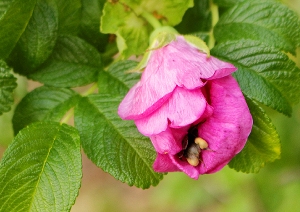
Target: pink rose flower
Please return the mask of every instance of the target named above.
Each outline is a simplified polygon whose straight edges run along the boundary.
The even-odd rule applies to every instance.
[[[192,178],[197,179],[202,174],[214,173],[224,167],[244,146],[251,131],[253,121],[246,102],[237,82],[230,74],[237,70],[232,64],[221,61],[200,51],[194,46],[185,41],[184,37],[178,35],[175,40],[165,46],[158,49],[152,50],[146,67],[139,82],[132,87],[119,106],[118,113],[121,118],[134,121],[139,131],[145,136],[149,136],[157,152],[157,156],[153,166],[154,170],[158,172],[165,172],[182,171]]]

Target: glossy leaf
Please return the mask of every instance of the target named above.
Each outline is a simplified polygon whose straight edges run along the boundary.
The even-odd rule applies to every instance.
[[[2,17],[0,19],[0,47],[1,45],[0,52],[0,59],[6,59],[9,55],[15,46],[19,39],[23,33],[31,17],[36,4],[36,0],[30,0],[26,1],[22,0],[16,0],[8,2],[4,0],[4,5],[1,5],[1,9],[0,16],[2,13]]]
[[[99,93],[105,94],[118,95],[123,95],[125,96],[126,94],[133,85],[140,79],[141,75],[141,74],[136,72],[132,73],[128,72],[134,69],[138,64],[137,62],[128,60],[123,60],[125,61],[120,61],[111,65],[108,69],[107,71],[101,71],[99,74],[99,78],[98,83]]]
[[[74,35],[78,33],[80,24],[81,14],[82,7],[81,0],[55,0],[57,5],[59,17],[59,34],[70,34]]]
[[[100,52],[104,52],[105,48],[108,43],[108,41],[109,35],[100,33],[100,18],[102,14],[102,10],[105,2],[105,0],[83,0],[82,3],[82,13],[80,29],[80,36],[92,45],[96,47]]]
[[[11,0],[2,0],[0,6],[0,20],[3,14],[4,15],[7,10],[9,7],[11,3]]]
[[[77,130],[70,126],[53,122],[39,122],[31,125],[22,130],[15,138],[9,147],[5,152],[0,165],[0,211],[6,212],[17,211],[41,211],[45,212],[62,211],[69,211],[77,196],[80,186],[80,181],[82,176],[81,167],[80,139]]]
[[[45,64],[39,70],[34,73],[30,75],[30,78],[41,82],[47,85],[59,87],[75,87],[85,85],[97,81],[97,76],[99,71],[102,70],[102,66],[101,57],[98,51],[92,46],[83,40],[77,37],[71,36],[60,36],[58,39],[55,47],[52,54]]]
[[[17,44],[17,45],[13,52],[12,58],[9,59],[12,60],[12,66],[16,69],[14,70],[18,72],[25,75],[31,73],[47,59],[52,52],[56,42],[57,37],[58,25],[58,11],[55,0],[38,0],[33,12],[32,16],[25,30]]]
[[[214,0],[213,2],[218,5],[221,6],[225,7],[229,7],[233,6],[238,3],[245,1],[248,1],[246,0]]]
[[[194,7],[188,9],[184,15],[181,22],[176,27],[177,30],[182,34],[186,34],[198,32],[205,32],[208,34],[212,27],[212,20],[210,8],[210,0],[194,0]],[[192,23],[194,24],[189,24]]]
[[[13,125],[15,134],[17,134],[21,129],[34,122],[45,121],[60,121],[67,111],[76,105],[80,97],[77,93],[70,89],[64,88],[59,88],[43,86],[38,88],[27,94],[17,106],[13,118]]]
[[[237,4],[223,15],[216,26],[214,32],[215,37],[218,42],[223,42],[229,40],[249,39],[259,41],[268,46],[276,47],[278,49],[288,52],[295,53],[295,47],[300,45],[300,20],[295,12],[291,10],[286,6],[279,2],[270,0],[254,0],[252,1],[247,1]]]
[[[234,169],[238,171],[249,173],[255,173],[259,171],[267,162],[272,162],[276,159],[279,159],[281,150],[280,144],[280,140],[276,130],[270,119],[262,108],[258,106],[258,104],[253,101],[247,101],[247,102],[251,112],[254,122],[253,126],[252,131],[244,148],[240,153],[233,158],[229,164],[229,167]]]
[[[253,99],[282,113],[290,116],[292,111],[291,104],[299,102],[300,96],[300,71],[295,64],[295,63],[290,60],[288,56],[276,49],[258,41],[246,40],[237,40],[233,41],[222,42],[213,49],[211,53],[216,56],[232,63],[238,68],[238,71],[234,73],[234,76],[237,80],[243,92],[251,99]]]
[[[141,135],[137,130],[133,122],[129,121],[122,121],[117,114],[117,108],[122,98],[114,96],[97,94],[99,95],[92,95],[81,99],[75,111],[75,125],[79,131],[84,151],[91,160],[99,167],[110,174],[117,179],[131,186],[133,185],[137,187],[146,188],[157,185],[162,178],[162,175],[153,171],[152,165],[156,154],[152,145],[149,139]]]
[[[10,109],[14,101],[13,94],[14,89],[17,87],[16,78],[13,76],[12,71],[6,64],[4,61],[0,60],[0,115],[4,112],[8,112]]]

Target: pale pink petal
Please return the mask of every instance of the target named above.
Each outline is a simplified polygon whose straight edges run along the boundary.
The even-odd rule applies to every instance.
[[[139,81],[136,85],[132,87],[122,101],[119,106],[118,111],[119,116],[123,119],[136,119],[144,117],[150,114],[154,111],[158,109],[169,97],[172,93],[172,92],[175,87],[175,83],[173,87],[172,85],[157,83],[149,81],[143,84]],[[160,84],[162,86],[157,87]]]
[[[169,154],[160,154],[158,153],[155,161],[154,162],[153,167],[154,171],[159,172],[171,172],[180,171],[180,170],[172,161]]]
[[[186,42],[182,36],[178,36],[176,40],[162,48],[153,50],[146,67],[138,84],[134,86],[124,98],[119,107],[118,113],[122,119],[139,119],[147,116],[160,107],[170,96],[176,85],[189,89],[193,89],[205,86],[206,79],[213,79],[223,77],[233,72],[237,69],[231,64],[221,61],[216,58],[212,57],[207,58],[206,54],[202,53],[197,49]]]
[[[232,64],[222,61],[212,56],[208,58],[206,54],[200,51],[186,42],[182,36],[178,36],[176,41],[171,42],[168,46],[164,47],[165,52],[164,67],[173,74],[176,74],[176,84],[181,87],[183,86],[188,89],[193,89],[204,86],[205,82],[205,79],[213,79],[218,78],[229,75],[233,72],[237,70]]]
[[[209,65],[210,65],[212,69],[216,70],[214,74],[210,77],[208,78],[204,78],[207,80],[211,80],[221,78],[229,75],[237,70],[237,68],[233,65],[229,63],[222,61],[212,56],[210,56],[209,60],[208,58]]]
[[[198,129],[199,136],[207,141],[211,150],[206,150],[202,151],[202,160],[205,162],[199,168],[200,174],[216,172],[222,168],[238,153],[242,150],[251,131],[253,121],[249,110],[242,93],[235,79],[231,76],[228,76],[221,79],[213,80],[209,82],[210,90],[210,98],[214,111],[213,115],[207,119],[204,123],[200,125]]]
[[[175,136],[174,134],[170,128],[167,128],[166,130],[158,134],[153,134],[155,135],[150,136],[150,138],[156,151],[161,154],[167,154],[165,153],[172,154],[176,154],[182,150],[182,141],[183,137],[187,134],[187,129],[185,130],[182,129],[178,130],[177,131]]]
[[[140,132],[145,135],[150,135],[157,134],[163,131],[165,131],[168,125],[173,128],[183,127],[192,123],[199,119],[201,117],[205,110],[207,103],[200,89],[189,90],[183,89],[185,88],[176,87],[173,94],[165,104],[147,117],[135,120],[137,127]]]
[[[199,119],[205,111],[207,104],[206,100],[203,95],[201,90],[196,88],[197,89],[191,90],[187,90],[184,88],[177,87],[174,91],[172,97],[169,99],[167,107],[168,106],[167,110],[168,118],[170,122],[169,126],[173,128],[183,127],[192,123]]]

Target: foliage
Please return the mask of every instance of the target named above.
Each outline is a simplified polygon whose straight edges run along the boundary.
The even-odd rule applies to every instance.
[[[152,24],[149,15],[163,25],[174,26],[180,33],[197,35],[206,41],[212,48],[211,55],[233,64],[239,69],[234,75],[246,98],[254,120],[253,130],[244,149],[229,164],[229,168],[248,173],[258,172],[267,162],[271,162],[280,157],[280,137],[266,112],[267,107],[287,116],[292,116],[292,106],[300,101],[300,70],[292,59],[300,45],[300,21],[297,15],[280,2],[271,0],[215,0],[213,4],[210,0],[180,1],[140,0],[136,1],[100,0],[0,0],[0,115],[11,110],[14,102],[13,93],[17,86],[16,73],[43,85],[31,91],[17,104],[12,120],[15,137],[5,152],[0,164],[0,211],[69,211],[77,196],[81,181],[81,147],[91,161],[117,179],[129,185],[145,189],[158,184],[164,175],[153,171],[152,166],[155,156],[155,151],[149,139],[140,135],[132,122],[121,120],[117,114],[117,107],[124,96],[140,77],[140,73],[132,72],[138,63],[130,60],[147,52],[149,37],[155,26],[155,20]],[[74,114],[74,126],[65,124]],[[76,87],[89,85],[89,90],[85,91]],[[218,21],[218,11],[223,12]]]

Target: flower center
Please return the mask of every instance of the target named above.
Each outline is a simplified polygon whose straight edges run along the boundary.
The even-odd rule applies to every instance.
[[[197,126],[193,126],[195,127],[190,128],[187,135],[183,138],[182,142],[182,146],[183,150],[176,155],[182,160],[186,160],[189,164],[193,166],[197,166],[202,160],[201,159],[201,155],[202,150],[204,150],[208,149],[208,143],[203,139],[199,137],[198,138],[198,133]]]

